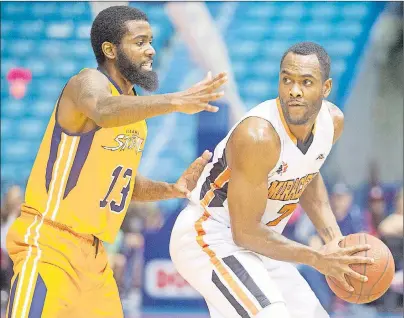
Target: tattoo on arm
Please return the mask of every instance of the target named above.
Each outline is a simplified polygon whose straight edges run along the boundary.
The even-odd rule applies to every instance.
[[[320,231],[320,233],[321,237],[325,240],[329,240],[330,241],[336,237],[335,231],[333,227],[329,226],[331,227],[322,228]]]
[[[306,188],[300,199],[300,203],[302,207],[306,212],[324,242],[327,243],[337,237],[342,236],[341,232],[334,214],[331,208],[326,188],[321,174],[318,174]]]

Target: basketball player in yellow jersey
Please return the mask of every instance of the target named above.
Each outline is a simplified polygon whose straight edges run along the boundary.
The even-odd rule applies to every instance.
[[[188,90],[173,94],[150,96],[137,96],[133,86],[138,85],[151,92],[157,88],[157,75],[152,70],[152,62],[155,52],[152,46],[152,32],[144,12],[125,6],[116,6],[104,10],[94,20],[91,31],[91,42],[99,66],[98,70],[86,69],[71,78],[61,93],[47,127],[27,184],[25,202],[22,206],[21,216],[12,225],[7,236],[7,248],[14,265],[14,274],[6,317],[19,318],[48,318],[67,317],[71,318],[124,317],[118,291],[102,242],[113,242],[126,213],[130,200],[151,201],[175,198],[184,198],[195,187],[196,181],[212,155],[207,151],[190,166],[174,185],[152,181],[138,175],[137,171],[147,135],[146,118],[176,112],[192,114],[202,111],[218,111],[209,102],[220,98],[223,94],[213,92],[227,81],[226,74],[222,73],[214,78],[209,77]]]

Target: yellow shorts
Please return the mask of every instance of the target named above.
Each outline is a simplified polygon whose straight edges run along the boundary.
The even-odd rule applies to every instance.
[[[8,253],[13,262],[14,275],[12,279],[9,303],[6,317],[19,318],[62,318],[67,317],[72,318],[123,317],[123,313],[118,290],[112,271],[108,264],[108,258],[101,241],[95,245],[93,236],[78,235],[62,225],[43,219],[39,216],[24,212],[18,217],[9,230],[6,241]],[[96,245],[98,245],[97,256],[96,253]]]

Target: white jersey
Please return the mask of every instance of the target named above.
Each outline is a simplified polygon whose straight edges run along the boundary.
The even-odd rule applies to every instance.
[[[252,109],[232,128],[224,139],[215,148],[213,159],[205,168],[196,186],[191,195],[191,200],[194,204],[199,201],[212,218],[230,228],[230,219],[227,198],[228,183],[231,173],[225,159],[225,147],[230,136],[239,123],[248,117],[260,117],[270,122],[279,136],[281,144],[279,160],[274,168],[268,175],[268,196],[266,208],[261,220],[263,224],[270,226],[274,230],[281,234],[298,203],[301,195],[309,183],[318,173],[332,147],[334,135],[334,127],[327,100],[323,102],[321,109],[316,120],[312,136],[312,143],[308,142],[309,147],[297,143],[296,139],[290,131],[284,119],[279,99],[273,99],[262,103]]]
[[[318,174],[319,170],[330,151],[333,143],[334,127],[332,118],[328,108],[328,102],[324,102],[319,113],[311,136],[305,145],[297,144],[296,139],[290,132],[286,123],[278,100],[269,100],[252,109],[232,128],[228,134],[216,147],[212,162],[206,166],[191,196],[191,202],[178,216],[171,233],[170,244],[170,256],[177,271],[191,286],[205,298],[212,318],[245,317],[270,317],[311,318],[330,318],[308,284],[293,265],[273,259],[242,247],[234,242],[230,222],[227,194],[228,183],[231,177],[231,171],[227,165],[225,155],[226,144],[233,131],[241,121],[248,117],[260,117],[270,122],[279,136],[281,144],[279,160],[268,176],[267,204],[261,221],[280,234],[283,230],[307,185]],[[245,155],[238,152],[239,157]]]

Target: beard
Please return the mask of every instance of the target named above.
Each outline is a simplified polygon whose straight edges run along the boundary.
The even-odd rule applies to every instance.
[[[147,71],[142,69],[141,65],[137,65],[132,62],[122,50],[118,48],[117,55],[116,66],[119,71],[124,77],[127,80],[133,85],[137,85],[146,90],[147,91],[151,92],[156,91],[159,85],[157,72],[152,71]]]

